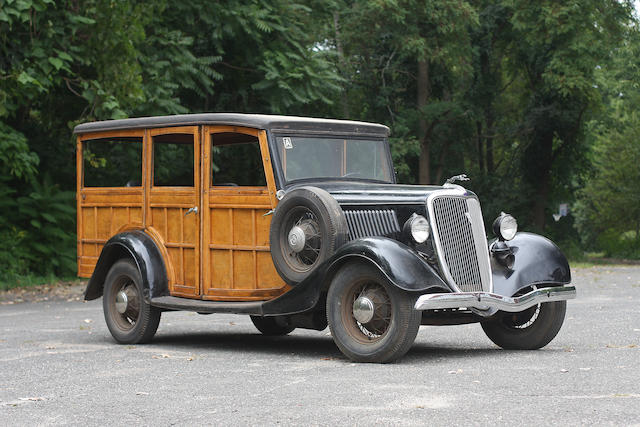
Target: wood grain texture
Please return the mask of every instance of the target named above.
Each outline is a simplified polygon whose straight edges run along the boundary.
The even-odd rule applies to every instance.
[[[114,235],[127,230],[142,229],[155,241],[164,259],[171,296],[228,301],[257,301],[275,298],[290,289],[277,274],[270,255],[269,234],[271,215],[267,215],[277,204],[275,181],[265,131],[232,126],[186,126],[180,127],[125,131],[96,132],[79,136],[77,142],[78,276],[90,278],[105,242]],[[83,183],[83,168],[82,147],[85,140],[118,137],[140,137],[143,143],[142,160],[142,187],[116,187],[84,188]],[[234,132],[255,137],[260,148],[267,186],[228,187],[211,185],[211,133]],[[188,133],[193,139],[194,187],[154,187],[153,170],[154,136]],[[200,213],[184,215],[192,207],[197,207]]]
[[[169,290],[171,295],[193,298],[199,298],[200,294],[200,154],[200,139],[198,127],[191,126],[148,130],[146,136],[146,143],[145,184],[145,188],[149,188],[146,206],[146,227],[153,228],[163,243],[168,256],[165,260],[165,265],[173,271],[169,281]],[[192,136],[193,143],[194,175],[194,187],[171,187],[167,186],[155,187],[153,173],[153,151],[154,137],[173,134],[188,134]],[[192,208],[198,208],[198,213],[186,213]]]
[[[140,138],[139,142],[130,142],[143,144],[142,131],[133,132],[115,132],[82,135],[78,137],[76,149],[77,183],[77,245],[78,277],[90,277],[94,269],[104,244],[114,235],[124,229],[142,228],[143,223],[144,200],[142,187],[83,187],[83,143],[92,139],[127,136]]]
[[[202,271],[203,283],[203,299],[214,300],[266,300],[279,296],[288,289],[275,270],[269,251],[269,240],[268,236],[271,216],[265,216],[275,205],[275,183],[266,144],[266,134],[262,131],[238,127],[212,126],[204,128],[203,165],[203,207],[203,253]],[[261,150],[261,156],[266,172],[267,187],[219,187],[208,185],[211,181],[211,155],[212,133],[237,132],[256,137]]]

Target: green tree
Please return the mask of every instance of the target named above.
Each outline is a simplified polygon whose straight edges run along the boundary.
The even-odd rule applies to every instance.
[[[460,151],[455,143],[467,137],[463,124],[467,119],[468,107],[462,95],[470,75],[470,59],[471,49],[469,31],[477,22],[476,12],[467,1],[438,1],[432,2],[383,0],[374,2],[358,1],[338,3],[333,18],[334,29],[333,46],[338,52],[338,66],[348,82],[344,90],[347,99],[342,101],[342,110],[351,112],[352,118],[383,122],[393,126],[392,145],[395,157],[400,163],[400,177],[404,181],[426,183],[441,181],[446,165],[453,158],[459,159]]]
[[[503,3],[513,11],[510,20],[513,31],[513,40],[509,65],[510,73],[524,80],[523,90],[520,95],[521,119],[518,124],[522,131],[522,153],[520,165],[522,169],[523,193],[531,198],[532,221],[539,230],[544,230],[550,202],[556,197],[571,194],[573,190],[568,184],[576,171],[575,166],[584,165],[584,124],[598,106],[599,96],[594,84],[596,67],[607,62],[632,19],[633,4],[629,1],[606,0],[559,2],[548,0],[533,2],[518,0],[508,0]]]
[[[640,256],[640,164],[640,83],[640,34],[637,29],[632,27],[623,44],[617,48],[613,62],[605,67],[599,67],[596,74],[598,87],[603,94],[604,104],[603,113],[589,123],[591,149],[589,153],[591,168],[586,171],[586,184],[578,194],[578,200],[574,209],[577,226],[583,239],[588,246],[594,249],[605,249],[609,255],[624,256]]]

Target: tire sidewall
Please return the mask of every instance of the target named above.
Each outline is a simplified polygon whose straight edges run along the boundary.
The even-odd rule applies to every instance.
[[[318,266],[332,256],[339,247],[346,243],[348,236],[348,230],[345,216],[337,202],[328,192],[316,187],[302,187],[289,192],[279,203],[272,218],[270,230],[270,246],[272,259],[277,272],[284,281],[293,286],[305,279]],[[285,251],[289,251],[287,240],[289,230],[284,229],[292,210],[299,207],[306,208],[314,214],[319,222],[322,245],[317,259],[311,267],[303,271],[292,268],[289,263],[285,260],[286,256]]]
[[[505,349],[524,350],[530,350],[542,348],[554,339],[563,324],[566,312],[566,301],[555,301],[557,302],[544,303],[540,305],[540,310],[537,317],[532,324],[525,328],[521,329],[512,328],[504,324],[503,317],[510,315],[507,313],[500,313],[494,318],[481,324],[484,331],[489,339],[499,346]]]
[[[250,316],[250,318],[256,329],[266,336],[281,336],[286,335],[293,331],[295,328],[287,323],[285,319],[278,316],[274,317]]]
[[[103,296],[103,309],[106,323],[109,330],[116,341],[123,344],[131,344],[145,342],[151,339],[157,328],[159,320],[160,314],[159,310],[144,301],[143,292],[142,279],[139,271],[133,262],[127,259],[122,259],[113,264],[106,277],[105,282]],[[119,280],[124,276],[128,278],[134,283],[138,294],[139,302],[139,315],[133,328],[127,331],[121,329],[113,318],[115,308],[112,303],[115,298],[115,289]]]
[[[406,353],[415,339],[420,325],[420,313],[413,308],[415,302],[414,298],[390,284],[375,267],[358,263],[352,266],[348,265],[337,273],[327,295],[327,320],[335,343],[344,354],[354,361],[382,363],[394,361]],[[343,319],[342,296],[354,286],[358,286],[356,280],[365,279],[382,284],[391,301],[392,308],[391,324],[381,339],[375,342],[366,344],[355,340],[345,326],[345,321],[350,323],[351,319]]]

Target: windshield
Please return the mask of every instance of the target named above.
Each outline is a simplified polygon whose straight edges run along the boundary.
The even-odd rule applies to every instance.
[[[386,182],[392,182],[391,164],[385,140],[381,139],[371,140],[319,137],[283,136],[276,138],[277,147],[286,181],[319,178],[350,178],[376,180]]]

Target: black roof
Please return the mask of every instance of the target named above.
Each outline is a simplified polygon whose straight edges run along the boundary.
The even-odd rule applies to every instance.
[[[340,120],[289,116],[231,113],[202,113],[200,114],[192,114],[134,118],[93,122],[81,124],[75,127],[74,134],[105,131],[195,125],[229,125],[263,129],[278,133],[350,134],[384,137],[389,135],[389,128],[383,125],[363,122]]]

